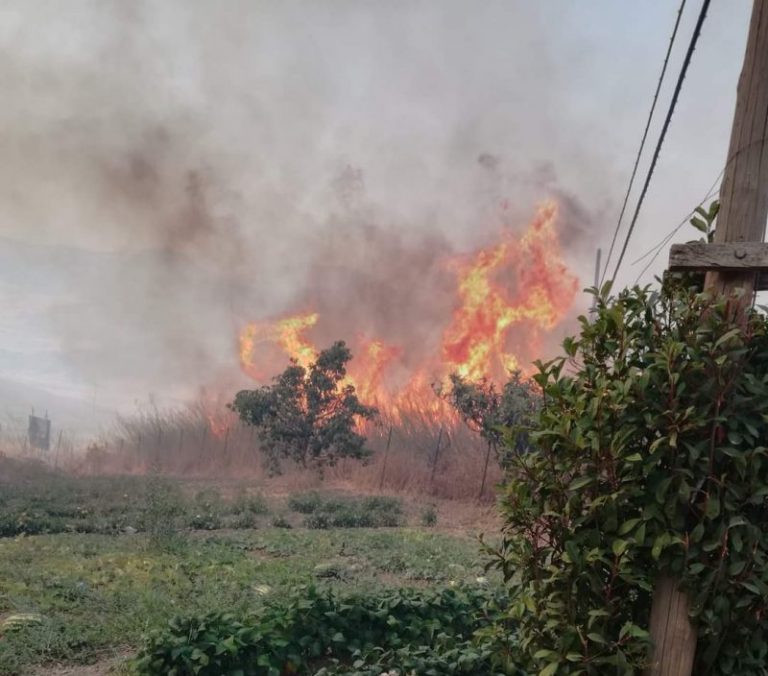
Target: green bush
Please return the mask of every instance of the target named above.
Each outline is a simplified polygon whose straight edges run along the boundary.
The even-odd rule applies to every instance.
[[[324,496],[315,492],[292,496],[289,500],[289,507],[295,511],[307,515],[304,520],[304,526],[312,529],[396,527],[402,523],[402,504],[399,499],[387,496],[371,496],[363,498]]]
[[[564,341],[565,357],[540,365],[537,380],[545,395],[531,437],[534,448],[529,454],[513,455],[503,499],[505,536],[497,557],[512,594],[511,616],[519,627],[522,663],[541,674],[639,674],[648,662],[651,594],[658,575],[679,578],[691,601],[691,612],[699,636],[694,674],[765,674],[768,657],[768,364],[768,319],[754,310],[742,320],[736,303],[669,286],[658,292],[637,288],[621,292],[615,300],[600,296],[594,316],[581,318],[580,336]]]
[[[422,511],[421,518],[421,525],[425,527],[432,527],[436,526],[438,518],[437,510],[435,505],[429,505]]]
[[[496,656],[482,643],[474,644],[473,639],[479,629],[500,619],[503,607],[502,598],[483,588],[387,591],[375,595],[339,597],[331,592],[310,587],[300,590],[287,601],[268,603],[259,614],[241,618],[219,613],[171,622],[165,631],[152,633],[133,665],[139,675],[148,676],[198,674],[202,676],[232,674],[277,676],[282,673],[377,674],[386,669],[408,665],[419,673],[461,674],[519,674],[514,667],[496,663]],[[421,671],[420,665],[442,665],[440,671]]]

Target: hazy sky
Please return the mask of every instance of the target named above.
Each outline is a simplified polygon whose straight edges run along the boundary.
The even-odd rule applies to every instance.
[[[339,266],[356,266],[355,247],[376,246],[377,238],[402,240],[402,248],[465,251],[490,240],[499,224],[489,215],[498,199],[509,198],[521,226],[540,200],[553,196],[568,202],[564,236],[570,265],[591,285],[594,249],[608,245],[678,6],[678,0],[379,1],[99,0],[5,0],[0,7],[0,321],[0,377],[32,383],[121,405],[152,392],[170,399],[184,397],[197,386],[236,374],[234,335],[240,323],[291,308],[320,252]],[[642,267],[629,264],[657,242],[703,197],[723,167],[751,5],[747,0],[713,2],[619,283],[632,283]],[[338,233],[351,226],[337,178],[348,164],[360,170],[371,240],[351,235],[349,252]],[[661,107],[663,114],[699,9],[699,2],[688,2]],[[643,280],[649,281],[666,264],[666,251]],[[477,158],[493,157],[493,168]]]

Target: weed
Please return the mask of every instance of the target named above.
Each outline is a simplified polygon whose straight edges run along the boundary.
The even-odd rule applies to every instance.
[[[438,518],[437,508],[434,504],[430,504],[422,511],[421,516],[421,525],[425,527],[432,527],[436,526]]]

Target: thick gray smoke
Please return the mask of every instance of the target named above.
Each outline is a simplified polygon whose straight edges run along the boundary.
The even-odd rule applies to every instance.
[[[244,322],[292,310],[310,298],[323,313],[339,318],[341,333],[388,326],[385,338],[406,344],[428,340],[451,300],[432,291],[450,284],[450,274],[436,263],[442,255],[487,244],[503,226],[523,227],[540,199],[558,198],[566,255],[586,285],[590,281],[595,238],[612,215],[624,173],[615,173],[615,149],[608,147],[571,62],[590,38],[554,24],[551,10],[532,3],[444,1],[403,3],[345,2],[223,2],[76,0],[63,4],[38,0],[11,0],[0,11],[0,154],[0,223],[2,262],[0,293],[41,309],[32,318],[20,310],[3,324],[8,353],[0,363],[11,375],[56,385],[99,389],[107,400],[121,404],[150,392],[183,398],[200,385],[238,381],[235,333]],[[634,125],[646,90],[623,102]],[[39,366],[14,374],[12,365]]]

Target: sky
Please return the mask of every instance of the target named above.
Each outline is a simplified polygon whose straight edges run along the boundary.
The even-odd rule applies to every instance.
[[[124,410],[150,394],[169,404],[182,402],[207,383],[238,382],[235,336],[241,323],[286,311],[312,282],[306,275],[321,260],[354,272],[378,245],[419,266],[429,251],[467,251],[487,243],[497,233],[493,207],[504,198],[512,205],[512,218],[523,226],[543,199],[561,200],[564,255],[585,286],[592,284],[595,249],[608,247],[678,7],[677,0],[417,1],[312,1],[70,0],[65,5],[55,0],[7,0],[0,5],[0,303],[0,379]],[[631,263],[652,248],[705,196],[723,168],[751,5],[747,0],[712,3],[648,196],[617,283],[633,284],[644,265]],[[687,2],[659,109],[665,111],[700,4]],[[346,169],[359,178],[354,199],[364,202],[367,228],[363,237],[347,217]],[[418,275],[391,275],[392,296],[403,300],[418,283]],[[667,263],[664,251],[639,281],[651,282]],[[683,228],[675,240],[691,239],[694,232]],[[661,114],[649,135],[655,143]]]

